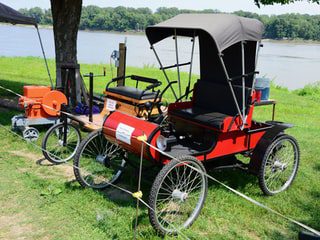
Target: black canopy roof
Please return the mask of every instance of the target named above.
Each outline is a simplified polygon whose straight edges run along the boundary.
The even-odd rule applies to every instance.
[[[170,36],[174,35],[174,29],[176,29],[177,35],[193,37],[194,33],[197,37],[200,32],[208,34],[216,44],[218,50],[221,52],[227,48],[238,42],[245,41],[257,41],[261,40],[264,27],[262,23],[255,19],[251,19],[229,14],[181,14],[172,18],[153,26],[147,28],[146,31],[147,36],[151,44],[154,44]]]
[[[151,45],[152,45],[166,38],[174,35],[190,37],[195,36],[199,38],[200,66],[200,78],[201,80],[225,84],[227,83],[224,69],[220,59],[220,54],[223,53],[223,60],[230,78],[242,75],[242,51],[241,42],[245,41],[244,49],[245,57],[245,73],[250,73],[255,71],[257,42],[261,41],[264,28],[263,24],[259,21],[255,19],[245,18],[230,14],[182,14],[153,26],[146,28],[146,35]],[[246,79],[246,86],[251,88],[253,81],[253,75],[249,75]],[[241,85],[241,79],[237,79],[232,83],[236,85]]]
[[[1,3],[0,4],[0,22],[4,22],[14,24],[21,24],[32,25],[37,26],[37,23],[35,19],[30,17],[25,16],[19,12]]]

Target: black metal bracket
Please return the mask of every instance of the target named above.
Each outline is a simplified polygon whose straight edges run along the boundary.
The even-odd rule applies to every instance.
[[[172,68],[177,67],[188,65],[192,64],[190,63],[192,62],[185,62],[187,63],[176,64],[164,67],[160,67],[160,70],[164,70]]]

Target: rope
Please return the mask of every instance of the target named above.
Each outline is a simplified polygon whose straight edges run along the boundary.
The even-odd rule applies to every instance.
[[[141,189],[141,184],[142,166],[143,157],[144,147],[144,142],[142,141],[140,142],[142,143],[141,146],[140,163],[139,168],[138,187],[137,192],[133,194],[133,197],[137,198],[136,209],[136,217],[135,224],[134,235],[134,239],[136,239],[137,235],[136,236],[138,222],[139,208],[139,199],[141,199],[143,195],[140,189]]]
[[[146,135],[136,137],[131,137],[137,139],[152,148],[165,156],[170,157],[168,158],[173,159],[182,163],[201,174],[203,174],[208,178],[221,185],[232,192],[244,199],[268,211],[285,219],[290,222],[295,224],[313,233],[318,236],[320,236],[320,232],[308,226],[282,214],[263,204],[228,186],[215,178],[200,170],[192,166],[187,163],[184,163],[180,160],[166,153],[154,146],[150,144],[146,141]],[[146,207],[155,212],[155,210],[151,208],[148,204],[141,199],[142,195],[140,188],[142,169],[143,147],[143,143],[142,145],[140,160],[139,176],[138,185],[138,191],[134,193],[109,182],[110,186],[114,187],[131,195],[132,196],[137,199],[137,205],[135,231],[134,237],[136,237],[137,219],[138,212],[139,202],[143,203]],[[20,97],[23,96],[15,92],[0,85],[0,88],[12,93]],[[96,125],[102,128],[105,128],[114,131],[116,130],[109,128],[88,121],[88,123]],[[73,116],[72,114],[54,109],[55,111],[66,114],[68,116]],[[47,152],[49,152],[37,145],[32,143],[36,147]],[[188,239],[186,236],[182,234],[179,230],[174,227],[180,234]],[[12,132],[24,140],[26,140],[16,133]],[[53,109],[52,107],[41,104],[44,106]],[[1,123],[0,125],[1,127],[6,129]],[[76,166],[73,165],[73,167],[80,169]]]

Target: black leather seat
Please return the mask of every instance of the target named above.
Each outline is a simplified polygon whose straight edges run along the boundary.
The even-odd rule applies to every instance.
[[[143,100],[154,99],[156,96],[156,92],[148,91],[142,92],[144,91],[133,87],[127,86],[117,86],[119,87],[108,88],[107,91],[118,94],[124,96],[139,100]]]
[[[231,91],[228,85],[219,84],[208,82],[201,80],[197,80],[199,81],[195,84],[193,98],[193,107],[186,109],[176,109],[169,113],[177,116],[205,125],[213,127],[217,129],[222,129],[224,121],[226,117],[235,117],[238,113]],[[242,106],[242,86],[233,86],[233,87],[239,106]],[[249,99],[251,91],[251,88],[245,88],[245,100],[248,105]]]
[[[225,118],[229,116],[227,115],[216,112],[209,112],[206,110],[194,107],[193,108],[183,109],[179,109],[174,111],[174,115],[181,117],[188,120],[202,124],[203,124],[219,129],[221,129]]]

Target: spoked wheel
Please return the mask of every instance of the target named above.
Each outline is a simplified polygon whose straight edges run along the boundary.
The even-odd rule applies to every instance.
[[[69,123],[67,125],[67,130],[66,139],[64,139],[64,130],[65,128],[63,123],[58,123],[60,124],[53,125],[46,133],[43,139],[42,144],[42,151],[45,158],[49,161],[53,163],[58,164],[68,161],[74,157],[76,151],[79,146],[81,141],[81,137],[80,132],[77,127]]]
[[[283,191],[287,189],[291,184],[296,176],[299,164],[300,154],[299,147],[297,141],[292,137],[288,135],[283,135],[275,140],[267,149],[264,156],[259,172],[259,184],[262,191],[267,195],[273,195]]]
[[[74,163],[74,171],[76,178],[80,184],[84,187],[90,187],[96,189],[102,189],[107,187],[111,184],[114,184],[120,177],[126,164],[126,160],[127,154],[121,147],[107,140],[100,129],[88,134],[87,138],[82,141],[77,152],[75,156]]]
[[[197,218],[203,206],[207,193],[207,178],[205,175],[205,169],[202,164],[196,158],[189,156],[183,156],[177,160],[173,160],[163,167],[156,178],[151,189],[149,200],[150,207],[154,210],[149,209],[149,218],[152,225],[161,235],[169,234],[177,234],[182,229],[189,227]]]

